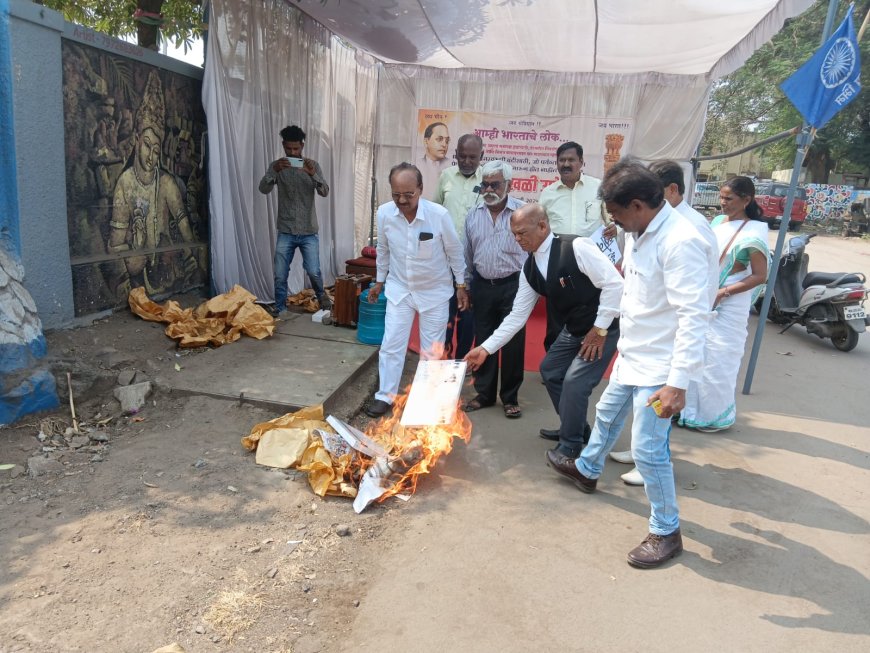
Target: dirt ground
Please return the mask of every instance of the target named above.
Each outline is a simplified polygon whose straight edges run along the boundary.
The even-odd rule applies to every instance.
[[[620,466],[608,466],[597,495],[584,498],[542,465],[546,442],[535,437],[538,428],[556,424],[537,374],[527,373],[521,396],[526,414],[521,420],[505,420],[495,408],[474,414],[472,444],[459,446],[406,504],[393,500],[355,516],[347,500],[315,497],[301,474],[259,467],[238,441],[254,425],[281,413],[249,404],[156,391],[141,414],[124,418],[111,392],[124,369],[152,380],[200,352],[178,352],[157,326],[122,312],[87,327],[47,334],[56,372],[71,370],[79,420],[93,429],[86,441],[63,437],[70,420],[69,405],[0,430],[0,463],[18,466],[0,472],[0,651],[148,653],[176,641],[189,653],[216,651],[304,653],[362,650],[400,651],[811,650],[867,650],[870,646],[866,601],[870,594],[868,540],[870,463],[866,371],[870,355],[870,335],[849,355],[795,328],[781,336],[769,328],[752,396],[737,399],[741,416],[737,428],[718,438],[675,435],[673,444],[687,551],[673,566],[648,573],[625,566],[624,553],[643,537],[647,507],[642,491],[619,484]],[[833,270],[841,265],[870,272],[870,243],[822,237],[812,242],[810,270]],[[336,415],[363,424],[358,411],[375,380],[369,373],[346,396]],[[34,478],[29,472],[45,451],[48,468]]]
[[[201,351],[178,351],[159,325],[143,322],[125,310],[85,328],[48,333],[49,349],[60,380],[61,408],[0,430],[0,463],[17,466],[0,474],[0,549],[3,559],[0,581],[0,651],[84,651],[145,652],[176,641],[189,651],[329,651],[348,629],[350,616],[363,597],[365,584],[390,541],[387,535],[395,504],[379,506],[357,517],[346,500],[316,497],[302,474],[257,466],[238,441],[255,424],[277,417],[282,411],[198,396],[180,396],[156,389],[139,415],[124,417],[111,392],[121,371],[138,369],[136,381],[153,379]],[[370,373],[357,381],[333,414],[353,420],[375,380]],[[64,373],[71,370],[77,418],[93,432],[82,440],[62,435],[71,424]],[[37,462],[42,473],[34,478],[30,470]],[[196,304],[196,297],[186,297],[186,305]]]

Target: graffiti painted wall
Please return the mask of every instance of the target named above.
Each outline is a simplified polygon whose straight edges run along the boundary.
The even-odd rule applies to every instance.
[[[69,241],[76,315],[84,315],[125,304],[130,288],[144,286],[149,295],[158,296],[207,284],[208,260],[208,221],[204,170],[200,165],[205,119],[201,103],[201,81],[85,45],[62,40],[65,147]]]
[[[813,222],[829,218],[841,218],[848,213],[853,190],[853,186],[821,184],[805,184],[807,195],[807,220]]]

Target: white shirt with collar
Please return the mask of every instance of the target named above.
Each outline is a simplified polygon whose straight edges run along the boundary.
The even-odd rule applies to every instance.
[[[593,285],[601,290],[598,309],[594,326],[600,328],[609,328],[614,318],[618,317],[620,312],[620,298],[623,293],[623,280],[611,262],[589,238],[578,237],[571,243],[579,270],[589,278]],[[499,350],[526,324],[540,295],[530,286],[525,274],[520,273],[519,286],[510,312],[492,335],[480,345],[490,354]],[[550,252],[554,238],[551,232],[541,245],[533,254],[536,266],[546,281]]]
[[[652,386],[665,384],[680,389],[686,389],[690,379],[699,378],[704,358],[705,335],[710,315],[708,276],[698,272],[707,270],[709,260],[706,242],[686,218],[665,202],[641,236],[627,231],[623,264],[625,282],[621,305],[619,352],[612,378],[618,383],[635,386]]]
[[[581,173],[581,177],[573,188],[569,188],[560,180],[553,183],[542,191],[538,202],[547,210],[551,229],[555,233],[568,233],[583,236],[589,236],[605,223],[602,203],[598,197],[598,191],[601,183],[599,179]]]
[[[710,292],[709,304],[711,311],[719,290],[719,246],[717,238],[705,216],[690,206],[685,200],[673,208],[689,220],[704,240],[708,247],[708,288]]]
[[[380,206],[377,212],[378,240],[377,249],[377,270],[376,281],[385,283],[384,294],[389,301],[397,304],[410,294],[419,312],[428,310],[451,298],[454,292],[453,283],[465,283],[465,266],[463,249],[448,212],[444,207],[420,198],[415,218],[409,223],[392,201]]]

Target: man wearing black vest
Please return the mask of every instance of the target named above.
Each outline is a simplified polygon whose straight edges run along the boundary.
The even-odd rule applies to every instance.
[[[516,210],[511,217],[511,230],[520,247],[531,254],[524,265],[512,310],[491,337],[470,351],[465,359],[475,371],[489,355],[499,350],[527,321],[539,297],[546,296],[548,308],[564,325],[541,363],[540,370],[552,402],[560,418],[560,428],[557,434],[542,430],[542,437],[560,440],[554,451],[565,456],[578,456],[591,431],[586,419],[589,396],[600,381],[615,351],[619,334],[618,319],[623,280],[610,261],[590,239],[574,236],[557,236],[551,232],[546,212],[539,204],[528,204]]]

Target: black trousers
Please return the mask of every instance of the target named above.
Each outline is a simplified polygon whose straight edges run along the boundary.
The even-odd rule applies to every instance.
[[[475,374],[474,385],[477,394],[481,396],[481,404],[495,403],[497,393],[503,404],[518,404],[518,392],[523,380],[523,374],[525,343],[525,326],[498,352],[489,356]],[[493,284],[477,276],[472,281],[472,296],[474,308],[475,341],[480,344],[490,337],[503,320],[510,312],[519,284],[519,275],[502,284]],[[501,382],[499,391],[499,368]],[[499,354],[502,360],[499,367]]]

